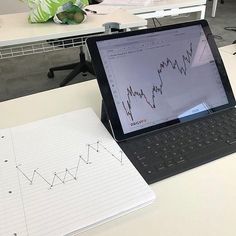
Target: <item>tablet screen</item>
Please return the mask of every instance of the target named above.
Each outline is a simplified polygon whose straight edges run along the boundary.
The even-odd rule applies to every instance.
[[[147,33],[98,41],[97,46],[99,52],[109,85],[124,134],[139,130],[177,119],[182,120],[191,115],[207,113],[213,108],[221,106],[229,103],[221,78],[206,36],[201,25],[199,24],[190,26],[167,30]]]

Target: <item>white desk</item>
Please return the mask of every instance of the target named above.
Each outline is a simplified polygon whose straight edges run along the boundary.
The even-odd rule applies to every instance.
[[[232,44],[221,48],[222,53],[223,52],[231,55],[236,52],[236,44]]]
[[[66,25],[56,24],[52,22],[33,24],[28,23],[28,13],[20,13],[12,14],[0,15],[0,47],[21,44],[30,43],[44,40],[55,39],[66,37],[78,36],[105,32],[105,28],[104,24],[111,22],[115,22],[119,24],[119,29],[123,29],[141,27],[146,26],[147,22],[139,17],[133,15],[122,9],[119,9],[111,14],[103,15],[90,14],[85,22],[81,24],[75,25]]]
[[[186,13],[191,13],[196,12],[198,13],[197,18],[204,19],[205,15],[206,5],[206,0],[161,0],[157,1],[153,0],[152,3],[145,6],[135,6],[119,5],[121,6],[116,5],[116,7],[103,4],[89,6],[89,8],[95,10],[99,13],[107,13],[112,11],[112,9],[120,7],[121,8],[125,9],[131,13],[141,17],[145,19],[153,18],[154,17],[159,18],[167,16],[173,16]]]
[[[28,43],[52,39],[98,33],[105,31],[103,24],[109,22],[116,22],[120,23],[120,29],[145,26],[147,22],[134,16],[135,15],[146,19],[154,17],[162,17],[170,15],[176,15],[184,13],[200,12],[200,18],[203,19],[205,15],[206,0],[164,0],[156,1],[154,0],[153,3],[146,6],[107,6],[100,4],[87,7],[95,10],[99,13],[104,13],[108,15],[102,15],[90,14],[87,20],[83,24],[75,25],[56,25],[55,23],[29,24],[27,20],[28,16],[28,13],[21,13],[0,15],[0,47],[14,45],[24,43]],[[128,11],[126,11],[113,13],[118,8],[122,8]]]
[[[233,154],[199,167],[164,180],[151,185],[157,196],[156,202],[147,207],[95,228],[81,234],[88,236],[142,236],[146,235],[151,236],[235,236],[236,232],[235,226],[236,216],[236,154]],[[99,116],[100,112],[101,97],[95,80],[65,87],[28,96],[0,103],[0,128],[23,124],[32,121],[88,106],[92,107]],[[220,50],[224,59],[234,92],[236,95],[236,73],[235,69],[236,63],[236,57],[225,51],[226,47]]]

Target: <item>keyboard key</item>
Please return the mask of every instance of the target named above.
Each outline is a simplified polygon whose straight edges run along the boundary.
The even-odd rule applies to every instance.
[[[175,163],[173,159],[169,159],[168,161],[167,159],[165,163],[167,167],[171,167],[174,166]]]
[[[185,160],[183,156],[178,156],[174,158],[175,162],[178,163],[178,164],[186,162],[185,161]]]
[[[235,138],[227,140],[226,139],[226,143],[231,144],[229,145],[233,144],[236,144],[236,136]]]
[[[164,163],[165,162],[161,162],[159,163],[154,165],[157,171],[161,171],[165,169],[166,169],[166,167]]]

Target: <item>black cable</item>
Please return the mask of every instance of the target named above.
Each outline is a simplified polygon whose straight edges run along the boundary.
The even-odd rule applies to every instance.
[[[236,27],[224,27],[225,30],[232,31],[236,32]]]
[[[223,40],[223,37],[219,35],[213,35],[213,38],[219,40]]]
[[[151,18],[154,26],[156,29],[158,26],[156,23],[160,24],[159,25],[159,26],[163,26],[162,25],[158,19],[154,17],[155,18]]]
[[[153,24],[156,29],[157,27],[157,26],[155,22],[154,18],[152,18]]]
[[[157,22],[159,25],[159,26],[163,26],[162,25],[158,19],[157,18],[153,18],[153,20]]]

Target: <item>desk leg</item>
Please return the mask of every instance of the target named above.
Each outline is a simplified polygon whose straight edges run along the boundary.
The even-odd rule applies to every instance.
[[[197,20],[201,19],[205,19],[206,5],[202,5],[200,8],[200,11],[197,12]]]
[[[202,11],[201,12],[200,19],[205,19],[206,6],[204,6],[206,5],[202,6]]]
[[[216,11],[218,0],[213,0],[212,13],[212,17],[215,17]]]

